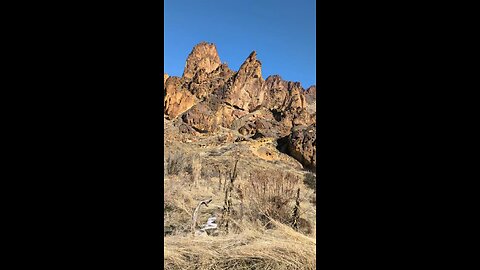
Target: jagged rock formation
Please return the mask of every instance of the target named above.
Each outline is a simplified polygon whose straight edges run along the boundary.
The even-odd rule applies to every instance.
[[[316,170],[316,123],[307,127],[303,126],[292,132],[288,139],[288,151],[293,157],[299,161],[306,167],[310,169]]]
[[[316,86],[310,86],[310,87],[306,89],[305,93],[306,99],[308,103],[312,103],[312,102],[316,101]]]
[[[255,140],[266,137],[285,140],[284,152],[295,158],[307,168],[314,169],[316,165],[315,157],[316,127],[315,115],[316,87],[312,86],[305,91],[298,82],[285,81],[278,75],[269,76],[265,81],[262,76],[262,63],[258,60],[255,50],[250,54],[237,72],[231,70],[226,64],[222,64],[215,45],[211,43],[202,42],[194,47],[187,59],[184,72],[181,78],[164,74],[164,100],[165,106],[164,113],[167,120],[180,119],[179,132],[186,133],[213,134],[221,128],[226,128],[235,132],[237,137],[234,141]]]
[[[201,70],[204,70],[207,74],[218,68],[221,63],[215,45],[210,43],[202,42],[194,47],[187,60],[183,75],[183,78],[192,79],[195,75],[195,74]]]
[[[239,70],[235,75],[233,81],[232,86],[226,89],[224,93],[223,100],[228,104],[238,109],[251,112],[263,103],[264,96],[265,94],[262,87],[264,81],[262,77],[261,68],[261,63],[256,58],[256,53],[254,50],[241,66]]]
[[[308,105],[307,108],[307,112],[309,112],[311,114],[316,114],[316,101],[317,97],[316,90],[316,86],[310,86],[305,92],[306,100]]]
[[[192,107],[195,103],[195,99],[192,93],[186,89],[181,86],[182,82],[181,78],[175,77],[169,77],[165,82],[164,87],[164,91],[165,95],[164,100],[164,113],[171,118],[175,118]]]

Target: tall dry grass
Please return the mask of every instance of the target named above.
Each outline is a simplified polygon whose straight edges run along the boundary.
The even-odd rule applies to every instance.
[[[192,159],[193,166],[180,159],[182,162],[174,163],[175,167],[187,168],[194,167],[197,173],[173,170],[177,174],[171,174],[164,178],[164,226],[169,229],[164,238],[164,269],[304,269],[315,269],[316,264],[315,257],[315,219],[316,206],[309,201],[314,191],[308,189],[300,178],[288,173],[280,173],[251,170],[251,174],[239,176],[234,183],[232,201],[233,212],[229,217],[233,227],[230,233],[221,232],[218,236],[191,236],[192,213],[200,200],[213,199],[207,207],[203,207],[198,215],[198,224],[204,223],[213,214],[218,217],[217,223],[222,220],[222,212],[230,172],[221,172],[221,178],[214,177],[206,178],[200,177],[198,171],[202,168],[197,164],[198,160]],[[290,223],[295,204],[296,192],[301,187],[300,217],[304,224],[300,230],[294,230]],[[243,166],[240,161],[237,166]]]
[[[215,237],[207,236],[202,237],[184,236],[172,236],[164,238],[164,268],[172,270],[183,269],[213,270],[220,269],[316,269],[316,239],[293,230],[292,228],[274,220],[270,221],[274,225],[274,229],[266,229],[255,224],[244,224],[240,233]]]

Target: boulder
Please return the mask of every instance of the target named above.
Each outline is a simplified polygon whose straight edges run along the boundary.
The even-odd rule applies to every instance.
[[[304,167],[316,171],[316,124],[313,124],[307,127],[303,126],[298,128],[294,131],[291,134],[288,138],[287,144],[288,152],[291,156],[298,160]]]

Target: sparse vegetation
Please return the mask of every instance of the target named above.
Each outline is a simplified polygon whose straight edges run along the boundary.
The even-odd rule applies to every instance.
[[[229,170],[217,170],[211,174],[220,176],[207,179],[198,174],[198,169],[202,168],[199,157],[190,159],[191,165],[184,164],[188,159],[175,157],[175,174],[170,174],[165,178],[164,223],[165,227],[164,262],[164,269],[315,269],[315,206],[309,202],[314,194],[302,181],[302,176],[289,172],[282,173],[262,170],[252,170],[250,174],[240,174],[235,167],[247,166],[243,160],[234,161]],[[191,233],[213,215],[218,216],[219,232],[213,236],[196,236]],[[191,181],[192,173],[181,168],[197,168],[197,182]],[[199,202],[211,199],[207,207],[199,207]],[[194,220],[192,228],[192,216]]]
[[[254,50],[236,72],[222,65],[215,44],[202,42],[196,46],[188,56],[182,77],[164,75],[164,143],[165,147],[164,174],[164,265],[166,269],[315,269],[316,201],[316,129],[315,109],[309,105],[315,101],[315,89],[310,88],[307,97],[300,83],[287,81],[276,75],[262,79],[261,64]]]
[[[272,160],[261,159],[258,150],[266,145],[259,140],[235,142],[235,131],[221,130],[217,136],[232,137],[231,141],[219,143],[215,135],[168,133],[165,152],[164,197],[164,269],[315,269],[316,194],[313,189],[316,185],[316,175],[304,170],[288,157],[277,156]],[[200,233],[210,217],[216,217],[217,228],[206,233]],[[167,127],[172,131],[176,127],[168,123]],[[201,201],[208,201],[208,205],[202,205]],[[273,146],[272,151],[280,152]]]
[[[305,185],[306,185],[311,188],[315,190],[316,188],[316,176],[315,174],[311,172],[307,172],[304,176],[304,181]]]
[[[294,230],[290,227],[271,219],[272,229],[267,229],[256,224],[248,223],[241,225],[239,234],[232,234],[213,237],[173,236],[165,238],[164,251],[164,268],[169,270],[186,269],[210,270],[221,269],[275,269],[286,270],[303,269],[307,270],[316,269],[316,263],[315,252],[316,240],[314,236],[307,236]]]
[[[183,172],[188,173],[192,173],[193,170],[192,167],[191,159],[187,159],[187,155],[183,154],[185,153],[173,152],[174,153],[169,152],[167,158],[166,163],[166,167],[164,168],[167,175],[178,175]]]

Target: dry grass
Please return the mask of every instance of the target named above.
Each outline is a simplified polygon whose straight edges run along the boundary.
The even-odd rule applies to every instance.
[[[183,236],[175,236],[165,237],[164,252],[164,269],[186,269],[210,270],[219,269],[316,269],[316,238],[306,236],[281,223],[271,220],[274,225],[273,229],[268,230],[263,227],[259,227],[254,224],[246,224],[242,226],[242,232],[238,234],[232,234],[215,237],[207,236],[203,237]]]
[[[178,152],[165,163],[170,164],[171,172],[164,177],[164,223],[165,227],[164,248],[164,269],[316,269],[315,250],[316,245],[315,234],[315,222],[316,206],[310,202],[316,196],[313,191],[306,186],[301,175],[258,167],[254,169],[243,159],[237,165],[249,173],[241,173],[234,183],[232,194],[232,213],[229,217],[233,227],[229,234],[221,231],[218,236],[191,236],[192,213],[201,200],[212,199],[207,207],[202,207],[198,214],[198,224],[202,224],[213,214],[218,217],[217,224],[222,223],[222,213],[225,197],[225,191],[228,186],[230,172],[227,168],[213,171],[206,178],[204,173],[200,173],[204,168],[204,159],[190,154],[188,159],[182,153]],[[302,222],[298,232],[291,227],[291,217],[295,205],[296,191],[301,188],[300,205],[300,218]],[[231,171],[234,163],[232,159]]]

